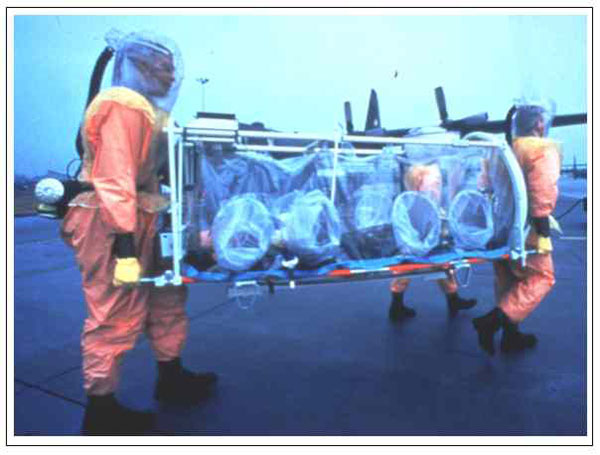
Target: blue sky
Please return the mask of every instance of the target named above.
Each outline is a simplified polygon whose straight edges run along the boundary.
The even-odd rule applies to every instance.
[[[42,175],[49,169],[61,172],[75,155],[74,140],[86,100],[89,80],[96,59],[105,45],[104,34],[114,27],[126,32],[149,29],[169,36],[179,44],[184,58],[186,75],[172,116],[183,125],[202,107],[202,93],[197,77],[209,78],[205,94],[207,111],[234,113],[243,122],[261,121],[273,128],[284,130],[331,131],[343,118],[343,101],[352,101],[355,127],[363,128],[370,88],[378,90],[383,127],[390,128],[439,124],[433,91],[436,86],[444,86],[450,118],[457,118],[486,110],[492,119],[503,119],[513,100],[521,96],[549,96],[556,101],[559,115],[587,111],[587,20],[585,16],[405,16],[401,10],[385,10],[381,16],[74,16],[15,16],[14,21],[14,132],[15,174]],[[575,154],[579,163],[586,161],[587,127],[576,126],[553,130],[552,136],[563,142],[564,162],[571,165]],[[104,79],[106,85],[110,79],[111,65]]]

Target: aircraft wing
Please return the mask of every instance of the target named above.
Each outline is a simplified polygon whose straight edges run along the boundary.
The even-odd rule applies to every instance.
[[[582,114],[561,115],[555,116],[552,123],[552,126],[556,127],[573,125],[582,124],[587,124],[587,113],[580,113]]]
[[[505,130],[506,120],[498,120],[492,121],[486,120],[479,122],[468,122],[461,120],[454,121],[446,122],[443,127],[451,131],[459,131],[462,136],[471,132],[477,131],[491,133],[503,133]]]
[[[459,120],[454,122],[447,122],[446,127],[451,130],[457,130],[464,134],[474,131],[480,131],[492,133],[501,133],[505,132],[507,120],[500,120],[486,121],[478,124],[474,123],[468,124]],[[582,124],[587,124],[587,114],[585,113],[578,114],[560,115],[554,117],[552,124],[553,127],[558,127]]]

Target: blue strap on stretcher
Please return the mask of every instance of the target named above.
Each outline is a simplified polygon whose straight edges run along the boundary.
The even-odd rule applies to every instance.
[[[342,261],[326,265],[313,270],[294,270],[294,278],[298,279],[324,276],[337,269],[347,269],[376,270],[393,265],[414,263],[425,264],[442,264],[450,262],[473,258],[493,261],[509,253],[509,246],[496,249],[476,251],[467,251],[456,249],[454,251],[425,257],[400,255],[388,258],[354,260]],[[189,264],[183,264],[182,271],[185,276],[201,281],[210,282],[221,282],[255,280],[271,277],[284,280],[288,278],[288,270],[273,270],[251,271],[238,273],[230,272],[213,272],[199,271]]]

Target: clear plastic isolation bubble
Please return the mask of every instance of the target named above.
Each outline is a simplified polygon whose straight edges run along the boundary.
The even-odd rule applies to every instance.
[[[269,247],[274,228],[270,213],[265,206],[252,195],[243,195],[231,199],[223,205],[217,214],[213,223],[212,230],[213,243],[216,251],[218,264],[225,269],[236,271],[248,270],[265,255]]]
[[[392,222],[394,234],[397,244],[403,254],[407,254],[421,256],[426,254],[439,244],[440,239],[441,223],[438,205],[427,193],[413,191],[402,192],[395,200],[392,211]]]
[[[454,198],[450,206],[449,213],[449,221],[450,231],[454,239],[455,245],[460,248],[468,250],[479,249],[485,249],[486,245],[494,234],[494,227],[492,213],[492,209],[489,198],[484,194],[475,190],[462,190]]]

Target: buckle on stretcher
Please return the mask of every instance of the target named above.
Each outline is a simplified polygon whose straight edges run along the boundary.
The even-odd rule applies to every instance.
[[[466,287],[469,285],[472,273],[472,268],[470,262],[466,260],[462,260],[460,261],[456,261],[452,263],[450,271],[450,275],[453,276],[456,282],[459,287]]]

